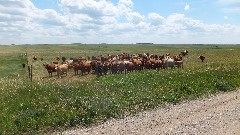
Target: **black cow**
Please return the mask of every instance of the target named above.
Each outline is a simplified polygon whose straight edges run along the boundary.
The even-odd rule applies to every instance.
[[[201,55],[200,57],[199,55],[200,60],[203,62],[205,59],[205,57]]]

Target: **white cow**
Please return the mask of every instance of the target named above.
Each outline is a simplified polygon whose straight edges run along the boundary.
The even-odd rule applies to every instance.
[[[61,64],[63,65],[59,65],[55,68],[58,76],[60,79],[61,75],[63,75],[65,73],[67,77],[68,65],[66,64]]]
[[[164,59],[163,62],[163,66],[164,68],[168,68],[169,67],[174,68],[175,63],[174,59],[170,58],[166,59]]]

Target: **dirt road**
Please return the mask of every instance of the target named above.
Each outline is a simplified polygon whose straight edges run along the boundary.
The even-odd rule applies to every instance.
[[[167,107],[145,112],[138,115],[119,120],[111,120],[101,125],[87,129],[79,129],[70,131],[66,131],[61,134],[70,135],[95,135],[100,134],[115,135],[142,135],[169,134],[180,135],[185,134],[189,135],[190,134],[213,135],[240,135],[240,90],[232,92],[226,93],[222,93],[212,97],[188,102],[182,103],[178,105],[170,105]]]

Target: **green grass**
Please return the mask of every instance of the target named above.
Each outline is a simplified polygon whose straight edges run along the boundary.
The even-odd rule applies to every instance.
[[[190,100],[222,92],[230,91],[240,87],[240,56],[237,55],[240,50],[240,46],[221,46],[217,49],[207,46],[151,46],[131,45],[133,46],[118,45],[112,46],[108,45],[100,46],[96,45],[84,46],[49,45],[47,46],[18,46],[10,48],[7,46],[0,46],[1,51],[0,64],[1,68],[0,72],[2,76],[0,79],[0,134],[40,134],[47,133],[58,130],[62,130],[80,125],[85,126],[101,123],[111,118],[122,118],[126,116],[133,115],[142,111],[162,106],[166,103],[176,104],[186,100]],[[71,75],[62,79],[57,79],[57,77],[47,78],[48,75],[41,65],[42,63],[52,61],[61,52],[61,56],[66,56],[70,57],[72,50],[72,56],[85,55],[83,52],[91,54],[97,53],[98,51],[104,54],[111,53],[111,54],[118,53],[120,47],[131,53],[136,51],[141,53],[147,51],[153,53],[163,54],[168,52],[172,53],[176,53],[186,48],[189,50],[190,54],[184,58],[184,69],[175,69],[161,70],[158,72],[154,70],[147,70],[127,74],[109,75],[105,77],[93,78],[87,76],[75,78]],[[34,81],[30,82],[26,74],[26,69],[21,68],[21,64],[27,60],[20,54],[27,49],[30,61],[32,55],[36,55],[40,57],[44,57],[44,61],[30,62],[34,68]],[[202,63],[196,57],[203,53],[206,57],[206,62]],[[78,81],[82,78],[86,78],[86,81]],[[38,78],[47,77],[44,81]],[[70,80],[74,78],[75,82]],[[73,75],[73,72],[68,73]]]

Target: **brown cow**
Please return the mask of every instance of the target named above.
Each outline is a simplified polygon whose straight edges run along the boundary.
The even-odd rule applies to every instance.
[[[155,62],[154,66],[156,67],[153,67],[159,71],[160,68],[163,68],[163,64],[162,60],[158,59],[156,59]]]
[[[56,69],[55,69],[57,65],[55,64],[43,64],[43,65],[47,70],[49,74],[49,77],[52,77],[52,72],[56,72]]]
[[[128,61],[124,61],[124,62],[126,66],[126,72],[128,73],[129,72],[133,72],[134,68],[134,64],[132,62]]]
[[[78,70],[81,70],[81,73],[82,75],[86,73],[87,71],[89,75],[90,72],[92,67],[92,62],[90,61],[82,62],[82,61],[78,63],[74,63],[73,66],[73,68],[75,72],[75,76],[76,75],[78,74]]]
[[[153,58],[150,58],[150,60],[151,66],[150,64],[151,69],[154,69],[155,67],[155,58],[151,57]]]
[[[144,65],[145,69],[151,69],[151,62],[149,58],[148,58],[144,60]]]
[[[141,61],[137,59],[133,59],[133,63],[136,70],[142,70],[143,68],[143,66],[142,61]]]
[[[180,53],[179,55],[173,56],[173,59],[176,61],[182,61],[182,58]]]
[[[106,75],[107,75],[107,73],[110,67],[110,63],[107,61],[106,60],[103,64],[102,69],[103,74]]]
[[[78,75],[78,70],[80,70],[81,66],[80,68],[80,64],[76,63],[73,64],[73,69],[75,73],[75,75]]]
[[[116,74],[118,70],[118,66],[116,62],[117,61],[112,61],[110,64],[110,69],[112,74]]]
[[[123,61],[119,61],[118,64],[118,72],[122,74],[123,72],[126,73],[125,68],[126,70],[125,63]]]
[[[95,71],[97,75],[97,77],[102,76],[103,70],[103,62],[102,64],[101,59],[97,60],[94,64],[95,68]]]
[[[175,61],[175,65],[179,68],[183,68],[183,61]]]
[[[80,64],[80,69],[82,73],[82,75],[86,73],[87,71],[89,75],[90,72],[92,67],[92,62],[90,61],[84,61],[86,62],[82,62],[78,63]]]

